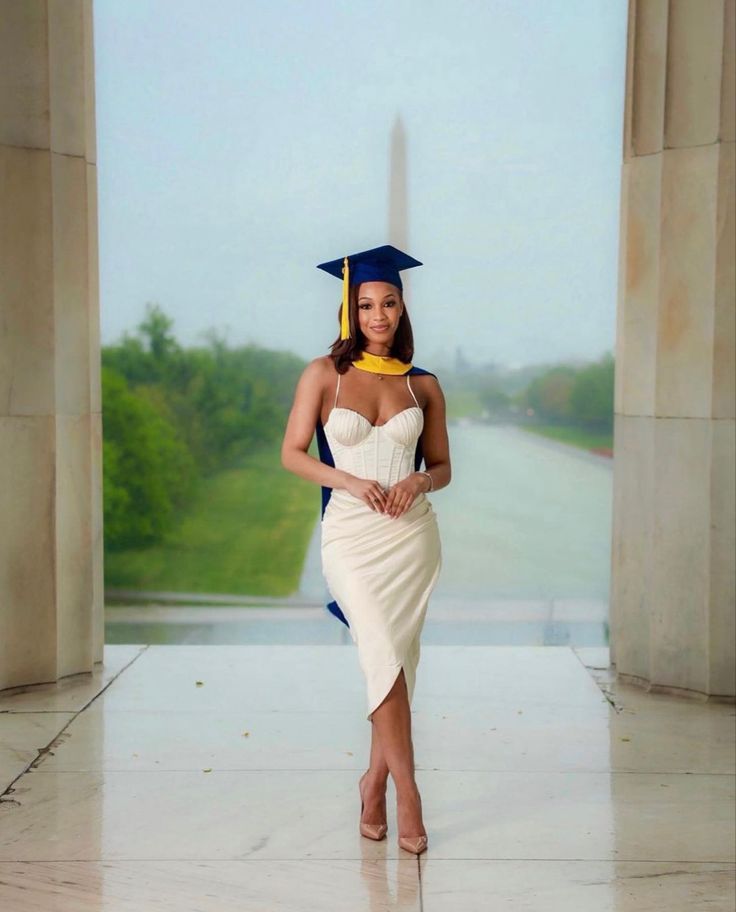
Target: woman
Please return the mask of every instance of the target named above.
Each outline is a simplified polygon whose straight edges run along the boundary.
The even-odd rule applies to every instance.
[[[372,740],[369,768],[360,779],[361,812],[360,833],[376,840],[386,836],[386,783],[390,772],[396,788],[399,846],[418,855],[426,849],[427,837],[415,775],[410,711],[427,602],[441,569],[441,549],[437,519],[426,493],[449,485],[451,472],[443,393],[435,374],[412,365],[413,335],[404,299],[400,270],[422,265],[390,244],[318,266],[343,281],[339,336],[328,355],[312,360],[298,382],[283,441],[282,462],[285,468],[322,486],[322,569],[333,600],[327,607],[349,627],[366,680]],[[307,454],[316,429],[320,460]]]

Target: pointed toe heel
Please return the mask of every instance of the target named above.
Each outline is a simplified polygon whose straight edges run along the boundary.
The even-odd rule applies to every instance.
[[[414,837],[398,837],[398,843],[399,847],[414,854],[419,855],[427,849],[428,843],[428,837],[425,835],[422,836]]]
[[[360,833],[364,837],[378,841],[382,840],[387,834],[387,824],[367,824],[360,822]]]
[[[359,825],[360,834],[367,838],[378,841],[382,840],[387,835],[387,824],[371,824],[363,823],[361,819]],[[361,799],[361,818],[363,813],[364,805],[363,801]]]

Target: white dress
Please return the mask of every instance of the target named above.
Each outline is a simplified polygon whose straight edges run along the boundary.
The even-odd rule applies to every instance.
[[[430,595],[441,571],[442,557],[437,517],[425,493],[419,493],[407,511],[395,518],[372,509],[363,501],[343,489],[334,488],[321,521],[321,554],[323,574],[331,595],[336,599],[349,623],[351,635],[358,648],[359,661],[366,679],[368,719],[389,693],[403,666],[410,704],[413,696],[420,651],[420,639]],[[339,373],[334,407],[323,427],[336,467],[358,477],[377,480],[385,490],[414,471],[415,448],[424,426],[424,414],[414,395],[407,375],[407,386],[417,405],[398,412],[383,425],[374,425],[356,410],[337,407],[340,381]]]

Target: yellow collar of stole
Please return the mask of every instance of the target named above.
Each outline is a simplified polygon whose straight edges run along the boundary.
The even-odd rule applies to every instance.
[[[362,351],[358,359],[351,361],[356,368],[370,372],[395,375],[399,375],[407,373],[412,367],[412,363],[406,363],[393,356],[379,356],[366,351]]]

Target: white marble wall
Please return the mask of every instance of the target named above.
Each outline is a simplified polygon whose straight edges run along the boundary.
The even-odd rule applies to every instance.
[[[92,0],[0,0],[0,58],[3,76],[0,85],[0,321],[0,688],[54,680],[66,675],[89,671],[101,660],[104,635],[102,562],[101,441],[95,127]]]
[[[616,364],[611,616],[611,655],[619,677],[654,690],[666,690],[700,697],[733,699],[736,691],[736,591],[734,572],[735,526],[735,340],[736,287],[734,279],[734,67],[736,0],[630,0],[622,177],[619,287]]]

